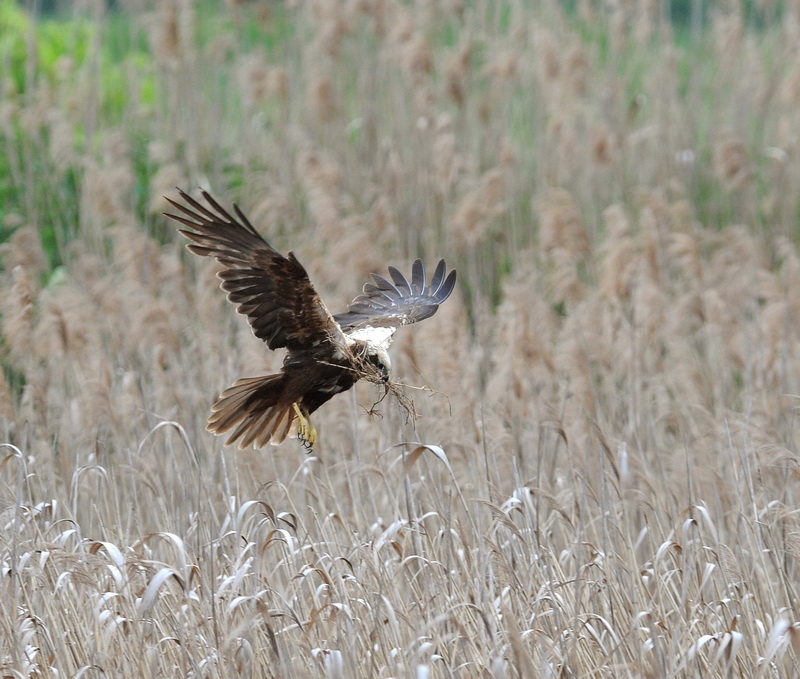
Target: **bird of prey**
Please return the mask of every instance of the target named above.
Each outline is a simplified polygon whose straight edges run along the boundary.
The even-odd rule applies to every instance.
[[[188,228],[179,231],[193,242],[186,246],[196,255],[214,257],[223,266],[218,276],[229,300],[238,306],[237,311],[246,316],[255,336],[265,342],[270,350],[286,348],[287,352],[280,373],[240,379],[223,391],[213,406],[207,429],[218,435],[229,433],[226,445],[238,443],[240,448],[282,444],[288,436],[299,437],[310,450],[318,437],[309,416],[335,395],[349,389],[360,379],[389,384],[390,370],[389,345],[395,329],[431,317],[454,290],[456,271],[446,272],[445,260],[440,260],[429,283],[421,260],[414,261],[410,280],[396,268],[388,266],[390,280],[376,274],[342,314],[332,315],[320,298],[306,271],[291,251],[285,257],[263,239],[235,203],[232,216],[208,192],[201,192],[205,205],[178,189],[183,204],[166,198],[180,214],[165,213]]]

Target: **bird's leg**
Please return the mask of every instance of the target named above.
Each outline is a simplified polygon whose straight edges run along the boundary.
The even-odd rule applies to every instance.
[[[303,406],[296,402],[293,405],[299,423],[298,432],[298,437],[309,452],[313,450],[313,448],[317,441],[317,433],[315,428],[310,419],[310,415]]]

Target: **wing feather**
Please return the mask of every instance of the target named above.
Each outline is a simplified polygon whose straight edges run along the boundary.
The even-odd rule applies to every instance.
[[[191,241],[187,246],[194,254],[215,258],[224,268],[218,275],[229,300],[237,305],[237,311],[247,317],[254,334],[272,349],[286,347],[292,350],[310,348],[328,340],[343,345],[345,341],[341,330],[318,295],[304,268],[291,251],[285,257],[263,239],[239,208],[234,204],[235,218],[208,193],[202,190],[205,205],[179,189],[183,204],[166,198],[179,214],[165,213],[171,218],[189,228],[180,232]]]
[[[364,294],[368,295],[378,301],[382,299],[389,303],[393,302],[393,298],[378,288],[374,285],[370,283],[366,283],[363,288]]]
[[[452,270],[440,287],[436,291],[434,295],[437,299],[441,299],[442,301],[448,298],[454,289],[456,280],[455,270]]]
[[[392,298],[396,298],[400,296],[400,293],[396,287],[386,279],[377,274],[371,273],[370,276],[379,290],[389,293]]]
[[[425,289],[426,281],[425,267],[421,259],[416,259],[412,266],[412,277],[411,286],[415,294],[423,294]]]
[[[414,294],[408,281],[405,277],[399,270],[392,266],[388,266],[388,270],[389,272],[395,287],[402,294],[406,294],[409,296]]]
[[[442,284],[444,280],[445,276],[446,266],[444,260],[440,260],[434,272],[431,282],[431,289],[434,291],[438,291]]]
[[[419,258],[412,265],[411,281],[399,270],[391,266],[388,269],[392,282],[375,273],[369,274],[373,282],[365,284],[361,295],[357,296],[349,306],[347,312],[337,314],[334,318],[346,333],[368,326],[379,327],[395,327],[420,321],[433,315],[441,304],[449,297],[455,287],[456,275],[455,269],[446,275],[446,264],[444,260],[440,260],[434,272],[430,286],[426,282],[425,267]]]

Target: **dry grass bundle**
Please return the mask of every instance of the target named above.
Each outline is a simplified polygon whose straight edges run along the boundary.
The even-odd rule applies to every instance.
[[[21,264],[14,267],[11,271],[11,281],[4,299],[3,317],[4,321],[3,328],[5,342],[9,350],[9,358],[21,363],[25,363],[33,343],[34,304],[36,293],[31,275],[25,267]]]
[[[96,11],[92,58],[69,52],[52,71],[31,61],[25,79],[0,83],[3,195],[0,314],[0,668],[4,677],[78,676],[96,670],[120,676],[300,677],[485,676],[792,676],[800,647],[798,405],[800,390],[800,275],[796,196],[800,194],[796,9],[754,28],[737,2],[711,12],[708,27],[666,23],[658,3],[605,7],[583,2],[573,14],[560,3],[292,2],[264,14],[258,3],[199,4],[174,0],[144,13],[136,2],[116,16]],[[459,289],[432,320],[396,336],[392,394],[367,381],[314,414],[321,438],[317,458],[290,442],[272,451],[229,450],[204,430],[210,403],[237,376],[273,373],[283,356],[267,354],[219,291],[214,264],[189,257],[160,216],[163,194],[188,179],[238,203],[277,248],[296,250],[332,311],[341,311],[371,270],[444,256],[458,259]],[[96,73],[120,29],[135,52],[120,70]]]

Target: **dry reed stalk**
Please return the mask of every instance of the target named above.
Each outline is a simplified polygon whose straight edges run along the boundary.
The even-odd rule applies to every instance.
[[[313,150],[308,150],[298,159],[298,172],[306,188],[311,212],[315,221],[319,227],[321,235],[330,242],[334,242],[343,235],[342,220],[339,206],[342,183],[342,170],[336,161],[330,155]]]
[[[101,230],[107,225],[127,220],[132,221],[129,199],[135,183],[135,173],[132,166],[128,141],[120,131],[112,131],[103,137],[101,152],[102,156],[100,160],[90,159],[85,160],[85,177],[82,185],[81,208],[87,226],[92,225],[97,239],[102,237]]]
[[[155,215],[160,214],[169,208],[169,204],[164,197],[164,196],[172,191],[177,186],[187,185],[188,181],[185,175],[185,171],[179,163],[173,162],[167,162],[159,167],[152,176],[150,180],[149,189],[150,200],[149,205],[150,212]]]
[[[733,191],[741,188],[752,180],[752,171],[746,149],[743,143],[733,138],[729,135],[723,135],[715,147],[714,160],[714,168],[719,179],[724,182],[727,188]]]
[[[265,52],[256,52],[242,57],[237,72],[237,76],[244,103],[248,111],[253,112],[265,103],[270,93],[270,77],[271,73]]]
[[[49,151],[51,162],[56,170],[63,172],[78,162],[75,146],[76,130],[72,121],[67,118],[64,111],[53,109],[49,116]]]
[[[153,54],[161,65],[171,69],[176,69],[193,58],[195,54],[195,16],[193,4],[187,0],[171,0],[160,4],[156,13],[149,18],[150,24],[148,34]]]
[[[16,265],[11,272],[10,286],[4,296],[3,303],[3,335],[10,351],[11,358],[22,366],[32,357],[31,349],[34,344],[34,305],[37,294],[32,277],[26,268],[22,265]]]
[[[5,228],[13,229],[13,233],[7,241],[0,246],[0,254],[5,270],[13,272],[16,267],[20,266],[32,276],[40,276],[44,274],[48,265],[47,256],[42,245],[41,240],[36,228],[18,220],[14,214],[6,214],[4,221]]]
[[[453,244],[462,252],[473,248],[487,237],[493,222],[502,216],[505,211],[504,203],[506,182],[505,176],[502,169],[495,167],[485,172],[479,179],[475,188],[463,197],[449,225]]]
[[[452,118],[448,114],[443,114],[436,119],[435,135],[433,146],[432,160],[437,182],[437,187],[442,196],[448,196],[452,190],[460,172],[462,163],[461,158],[457,150],[457,143],[453,128]]]
[[[4,371],[0,371],[0,420],[4,420],[6,425],[14,422],[16,418],[16,411],[12,392],[5,375]]]
[[[334,118],[337,111],[337,107],[335,102],[333,85],[329,77],[322,76],[320,75],[309,83],[307,98],[311,110],[314,111],[317,123],[330,123]]]
[[[450,55],[445,66],[446,88],[447,94],[456,104],[460,105],[464,104],[467,93],[468,84],[467,80],[470,73],[474,48],[472,39],[467,35],[462,39],[462,43],[454,54]]]
[[[588,251],[589,243],[584,224],[573,197],[565,190],[559,189],[554,191],[536,208],[540,220],[539,239],[539,246],[543,254],[560,247],[577,257]]]

